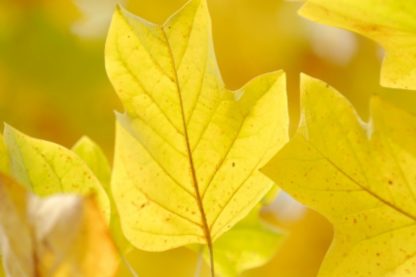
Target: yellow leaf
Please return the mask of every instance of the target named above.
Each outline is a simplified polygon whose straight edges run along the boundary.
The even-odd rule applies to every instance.
[[[386,49],[386,54],[381,73],[381,81],[382,85],[394,88],[400,88],[416,90],[416,2],[407,0],[387,0],[383,1],[377,0],[308,0],[299,12],[303,16],[321,23],[343,28],[353,31],[368,37],[380,43]]]
[[[227,277],[240,276],[244,271],[261,266],[268,262],[276,252],[277,248],[280,244],[282,237],[276,230],[262,222],[259,216],[260,208],[259,204],[250,214],[222,236],[214,243],[215,255],[214,263],[220,276]],[[204,257],[208,260],[209,257],[206,252]]]
[[[72,195],[60,195],[42,199],[27,192],[20,186],[3,176],[0,176],[0,236],[2,243],[3,262],[8,276],[55,276],[59,277],[72,276],[114,276],[118,266],[118,258],[113,244],[108,233],[107,228],[101,213],[92,198],[83,198]]]
[[[10,162],[11,175],[33,192],[41,196],[46,196],[60,192],[63,193],[76,193],[84,195],[92,193],[96,194],[97,200],[107,219],[110,217],[110,202],[104,189],[100,182],[84,161],[71,151],[59,145],[39,139],[32,138],[7,125],[4,131],[4,136]]]
[[[129,246],[121,232],[121,229],[119,221],[119,217],[115,208],[115,204],[112,198],[110,190],[111,172],[111,168],[108,161],[100,147],[93,141],[88,137],[84,136],[76,142],[76,144],[72,147],[72,151],[78,155],[88,166],[97,177],[100,181],[107,193],[110,203],[111,208],[110,225],[109,227],[116,244],[119,249],[124,252],[125,248],[128,248]]]
[[[124,233],[135,246],[143,250],[160,251],[193,243],[207,244],[210,249],[212,242],[246,215],[269,190],[273,183],[258,171],[288,139],[288,121],[284,74],[280,71],[266,74],[256,78],[239,90],[231,91],[225,89],[216,62],[212,43],[210,19],[205,1],[193,0],[161,26],[153,24],[120,9],[115,12],[106,44],[106,66],[109,77],[127,112],[118,116],[112,189],[119,212]]]
[[[285,190],[307,205],[325,215],[334,226],[334,240],[320,270],[320,276],[414,276],[416,272],[416,182],[416,141],[416,117],[394,107],[378,98],[372,98],[370,124],[361,121],[348,101],[333,89],[318,80],[302,76],[302,120],[296,135],[272,160],[263,171]]]

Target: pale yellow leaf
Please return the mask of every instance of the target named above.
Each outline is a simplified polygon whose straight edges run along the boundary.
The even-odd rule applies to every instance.
[[[110,202],[104,189],[101,183],[83,160],[71,151],[59,145],[43,140],[32,138],[11,127],[6,125],[4,132],[4,136],[10,161],[11,175],[20,183],[38,195],[43,196],[59,193],[75,193],[84,195],[91,194],[95,194],[98,202],[107,219],[109,219],[110,213]]]
[[[216,62],[212,41],[210,19],[205,1],[193,0],[161,26],[150,23],[121,9],[115,12],[106,44],[106,68],[111,81],[127,112],[118,116],[112,189],[121,218],[122,228],[127,238],[137,247],[145,250],[160,251],[193,243],[210,244],[245,216],[269,190],[273,183],[257,170],[288,140],[288,121],[284,74],[280,71],[266,74],[256,78],[239,90],[231,91],[225,89]]]
[[[381,73],[381,81],[382,85],[395,88],[400,88],[416,90],[416,2],[411,0],[308,0],[299,12],[303,16],[315,21],[326,24],[347,29],[358,33],[368,37],[380,43],[385,49],[386,53]]]
[[[350,103],[337,92],[324,83],[306,76],[302,76],[302,120],[296,135],[272,160],[263,171],[281,187],[302,202],[326,216],[334,226],[335,237],[331,247],[321,267],[319,276],[378,276],[416,276],[416,140],[416,117],[401,110],[375,97],[371,105],[371,119],[368,124],[360,120]]]

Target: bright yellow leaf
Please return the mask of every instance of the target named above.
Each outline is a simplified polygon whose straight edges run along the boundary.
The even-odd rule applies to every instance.
[[[101,183],[83,160],[71,151],[59,145],[39,139],[32,138],[13,128],[6,125],[4,132],[4,136],[10,162],[10,167],[11,175],[20,183],[24,185],[33,192],[41,196],[46,196],[58,193],[76,193],[86,195],[92,193],[96,195],[97,200],[107,219],[109,219],[110,213],[110,202],[104,189]]]
[[[416,90],[416,2],[407,0],[308,0],[304,6],[300,9],[300,14],[310,19],[321,23],[343,28],[353,31],[368,37],[380,43],[385,49],[386,53],[381,73],[381,81],[382,85],[395,88],[400,88]]]
[[[105,221],[92,198],[83,198],[72,195],[59,195],[41,199],[29,193],[23,187],[0,175],[0,236],[2,243],[3,262],[8,276],[35,276],[39,277],[48,276],[64,277],[69,276],[114,276],[118,266],[118,258],[114,246],[108,233]]]
[[[320,270],[320,276],[414,276],[416,272],[416,150],[416,117],[394,107],[378,98],[372,98],[370,123],[365,123],[359,119],[350,103],[337,92],[322,82],[303,75],[302,80],[302,120],[296,135],[272,160],[263,171],[280,186],[302,202],[326,216],[334,226],[334,240]]]
[[[280,71],[266,74],[256,78],[239,90],[231,91],[225,89],[216,62],[212,43],[210,19],[205,1],[193,0],[161,26],[153,24],[120,9],[115,12],[106,44],[106,66],[109,77],[127,112],[118,116],[112,189],[126,237],[138,248],[153,251],[160,251],[193,243],[210,244],[217,238],[245,216],[269,190],[273,183],[258,171],[288,139],[288,121],[284,74]]]

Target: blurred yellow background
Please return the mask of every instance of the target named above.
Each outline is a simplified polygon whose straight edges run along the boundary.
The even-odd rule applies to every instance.
[[[86,134],[99,143],[111,159],[114,134],[114,110],[120,110],[121,106],[105,74],[103,53],[106,32],[115,3],[121,3],[134,13],[152,21],[160,22],[186,2],[182,0],[1,0],[0,5],[0,119],[31,135],[70,146],[82,135]],[[299,17],[296,12],[302,3],[277,0],[208,0],[213,22],[213,32],[218,61],[225,81],[229,88],[238,88],[254,76],[271,70],[284,69],[287,73],[291,123],[291,132],[296,129],[299,111],[299,74],[303,72],[326,81],[349,98],[363,118],[367,120],[370,95],[376,94],[384,97],[412,112],[416,112],[416,93],[382,88],[379,85],[379,72],[383,51],[373,42],[345,31],[312,23]],[[281,248],[269,264],[246,273],[245,276],[269,276],[302,277],[315,276],[332,236],[331,228],[324,218],[311,211],[289,216],[291,212],[282,212],[282,204],[287,209],[295,205],[291,200],[286,199],[264,213],[265,218],[288,234]],[[185,248],[162,253],[135,252],[136,269],[141,276],[166,276],[167,268],[170,276],[192,276],[197,262],[194,254]]]

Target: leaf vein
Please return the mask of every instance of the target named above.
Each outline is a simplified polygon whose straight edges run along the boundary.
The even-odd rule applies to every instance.
[[[325,158],[326,161],[338,171],[346,178],[356,185],[361,188],[365,191],[371,196],[389,207],[399,213],[406,216],[414,221],[416,221],[416,216],[415,216],[408,212],[396,206],[380,196],[379,195],[363,185],[347,173],[334,162],[323,154],[318,148],[311,143],[309,143],[321,156]]]
[[[118,42],[116,45],[116,50],[118,54],[120,57],[119,61],[126,70],[127,72],[140,87],[144,93],[145,94],[149,97],[157,108],[170,124],[179,134],[183,135],[181,131],[174,125],[172,121],[169,117],[154,98],[150,92],[146,89],[144,85],[140,80],[134,73],[130,67],[124,60],[128,60],[122,53],[119,48]]]
[[[158,166],[173,182],[175,184],[181,189],[193,198],[195,198],[195,195],[186,188],[182,186],[182,184],[174,178],[162,164],[153,154],[139,138],[133,133],[134,138],[136,138],[136,140],[142,147],[151,157],[152,159]]]

